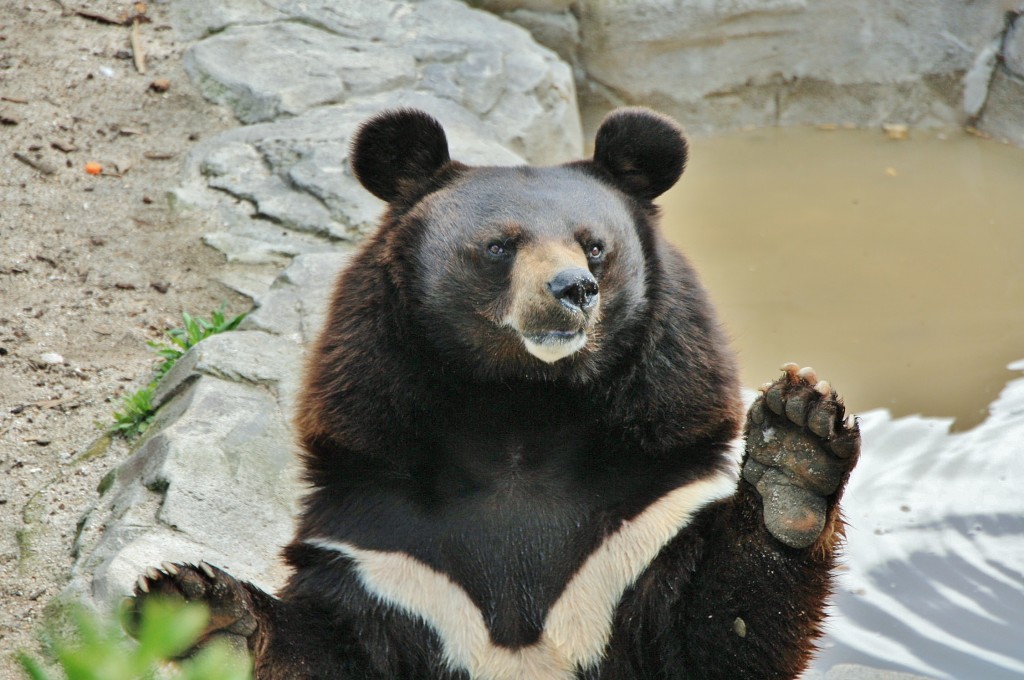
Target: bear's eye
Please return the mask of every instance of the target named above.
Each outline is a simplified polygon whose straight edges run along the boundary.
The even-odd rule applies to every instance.
[[[586,252],[588,257],[593,260],[599,259],[604,253],[604,248],[603,244],[599,243],[591,243],[586,248]]]
[[[486,253],[493,258],[498,259],[505,259],[511,255],[513,249],[512,244],[507,241],[494,241],[487,244],[486,249]]]

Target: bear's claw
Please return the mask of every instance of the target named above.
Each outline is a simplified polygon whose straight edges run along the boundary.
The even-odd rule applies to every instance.
[[[198,565],[174,564],[164,562],[159,569],[151,567],[137,580],[133,597],[127,598],[125,605],[125,628],[133,635],[137,630],[143,602],[147,597],[163,597],[204,604],[209,608],[210,618],[207,628],[200,639],[200,644],[213,635],[227,638],[234,646],[242,647],[256,631],[258,625],[250,595],[241,583],[223,571],[201,561]]]
[[[749,411],[747,426],[747,454],[743,466],[743,478],[753,485],[762,498],[765,524],[771,534],[786,545],[796,548],[808,548],[821,537],[828,518],[830,502],[839,491],[859,452],[860,434],[855,418],[844,421],[845,406],[827,381],[819,381],[813,369],[788,362],[780,368],[785,373],[779,380],[765,385]]]

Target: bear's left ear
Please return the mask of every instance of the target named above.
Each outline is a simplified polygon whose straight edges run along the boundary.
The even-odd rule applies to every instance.
[[[440,168],[450,161],[447,139],[440,123],[428,114],[414,109],[401,109],[382,112],[364,123],[357,132],[351,144],[351,165],[357,178],[364,187],[376,196],[390,203],[403,198],[409,198],[427,184]]]
[[[672,119],[644,108],[633,107],[615,110],[605,117],[597,131],[593,163],[609,173],[623,191],[649,202],[660,195],[676,183],[685,168],[688,146],[681,128]]]

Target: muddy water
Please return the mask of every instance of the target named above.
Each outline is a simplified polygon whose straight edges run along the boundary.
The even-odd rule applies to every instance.
[[[664,207],[663,228],[699,269],[739,352],[745,383],[753,387],[774,377],[777,366],[788,359],[813,366],[843,392],[852,410],[887,407],[896,415],[916,414],[956,417],[954,429],[967,429],[984,419],[988,405],[1012,376],[1005,365],[1024,356],[1024,151],[957,133],[944,135],[912,131],[908,141],[892,141],[880,132],[851,130],[765,129],[691,141],[690,163],[681,182],[658,202]]]

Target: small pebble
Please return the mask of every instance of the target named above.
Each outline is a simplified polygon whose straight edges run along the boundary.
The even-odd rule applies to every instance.
[[[909,132],[909,127],[905,124],[883,124],[882,128],[888,138],[895,140],[904,140],[908,138]]]
[[[64,363],[64,359],[59,353],[49,352],[41,355],[39,359],[42,364],[49,365],[58,365]]]

